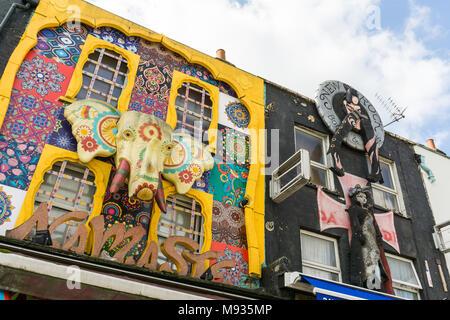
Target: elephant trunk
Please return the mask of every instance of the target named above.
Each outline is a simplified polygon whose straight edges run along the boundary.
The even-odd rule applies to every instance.
[[[155,195],[155,199],[157,204],[158,205],[162,212],[166,213],[167,211],[165,198],[163,186],[162,181],[162,177],[160,172],[159,174],[159,178],[158,187]]]
[[[127,160],[122,159],[119,164],[117,171],[112,181],[110,188],[110,192],[113,193],[117,193],[122,186],[124,185],[125,179],[129,176],[130,170],[130,166]]]

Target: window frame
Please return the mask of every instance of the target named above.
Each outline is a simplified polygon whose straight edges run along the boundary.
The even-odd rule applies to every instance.
[[[178,90],[182,87],[183,83],[189,82],[198,85],[207,91],[212,102],[212,108],[211,106],[212,115],[210,125],[208,131],[208,138],[209,142],[208,147],[210,152],[216,153],[217,136],[219,113],[219,88],[213,85],[196,78],[175,70],[173,72],[172,83],[170,93],[166,122],[175,130],[178,122],[178,115],[177,117],[175,102],[178,95]]]
[[[77,153],[56,147],[52,145],[46,144],[43,149],[41,156],[35,170],[35,172],[31,181],[20,212],[14,227],[19,226],[30,218],[34,213],[34,209],[35,197],[41,184],[44,182],[44,175],[49,171],[50,171],[56,162],[65,160],[77,163],[88,168],[93,172],[95,176],[94,183],[97,189],[93,197],[93,206],[90,214],[85,223],[88,231],[90,230],[89,222],[95,217],[101,214],[101,210],[103,205],[103,200],[108,183],[110,172],[112,168],[111,164],[94,159],[88,163],[82,163],[79,159]],[[90,245],[88,241],[87,249]]]
[[[322,141],[322,148],[323,156],[325,164],[322,164],[312,160],[310,160],[310,166],[320,169],[325,171],[326,177],[326,185],[322,186],[331,191],[335,191],[335,187],[333,175],[329,169],[330,163],[330,159],[327,153],[329,146],[329,139],[328,135],[320,133],[304,127],[295,124],[294,129],[294,140],[295,150],[297,150],[297,137],[296,130],[297,130],[303,133],[319,139]],[[316,184],[311,181],[311,183],[319,187],[321,186],[319,185]]]
[[[336,261],[336,267],[325,265],[312,261],[304,259],[302,254],[301,256],[302,270],[304,265],[305,266],[327,272],[333,273],[338,275],[338,282],[342,282],[342,272],[340,264],[339,249],[338,243],[337,239],[320,234],[301,229],[300,232],[300,247],[301,249],[302,234],[303,234],[323,240],[328,241],[333,243]],[[329,280],[328,278],[324,280]]]
[[[404,204],[402,190],[398,176],[398,173],[395,162],[391,160],[385,158],[379,157],[380,167],[381,171],[381,163],[382,163],[388,166],[391,180],[394,188],[390,188],[378,183],[372,183],[373,188],[384,193],[387,193],[393,196],[397,204],[398,210],[394,209],[386,208],[374,202],[375,205],[388,210],[392,210],[396,213],[404,217],[408,216],[406,212],[405,206]],[[370,167],[369,160],[367,156],[366,157],[368,166]]]
[[[398,260],[409,263],[411,265],[413,273],[418,284],[418,285],[413,284],[401,281],[402,280],[394,280],[392,277],[392,287],[403,291],[407,291],[417,295],[417,296],[419,300],[421,299],[420,292],[423,288],[422,286],[415,267],[413,261],[409,259],[399,256],[388,253],[385,253],[386,257],[388,257],[392,259]]]
[[[76,65],[65,96],[63,99],[70,102],[76,101],[76,97],[82,88],[83,78],[83,70],[84,66],[88,60],[90,54],[94,53],[96,49],[107,49],[119,54],[127,61],[128,73],[127,77],[125,79],[124,87],[117,101],[117,110],[122,113],[128,110],[129,103],[134,85],[140,59],[140,56],[132,52],[122,48],[114,44],[98,38],[89,34],[86,39],[79,57],[78,63]]]

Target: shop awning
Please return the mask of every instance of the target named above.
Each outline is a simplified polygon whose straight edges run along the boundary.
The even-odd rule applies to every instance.
[[[297,272],[290,272],[284,274],[285,287],[287,287],[298,290],[307,290],[311,292],[316,296],[317,300],[403,300],[403,299],[395,296],[342,283],[328,280],[320,279]]]

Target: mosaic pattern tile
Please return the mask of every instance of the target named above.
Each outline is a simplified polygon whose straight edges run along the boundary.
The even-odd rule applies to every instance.
[[[140,38],[133,36],[127,36],[120,31],[110,27],[100,27],[96,29],[93,29],[90,33],[94,36],[98,38],[109,42],[134,53],[137,53],[139,48]]]
[[[163,120],[166,120],[168,105],[168,101],[165,99],[161,99],[154,96],[150,94],[147,94],[139,90],[134,90],[132,93],[128,109],[129,111],[133,110],[153,115]]]
[[[212,237],[213,241],[224,243],[235,247],[247,249],[247,243],[244,216],[244,209],[214,200],[213,203],[212,228]]]
[[[151,95],[159,99],[168,101],[172,80],[172,70],[168,66],[164,66],[160,67],[148,61],[144,63],[139,65],[138,70],[136,76],[135,85],[135,89],[136,89],[146,94]]]
[[[198,190],[208,193],[210,192],[209,185],[210,170],[205,172],[203,172],[202,176],[194,182],[192,188]]]
[[[30,51],[25,58],[17,73],[13,88],[28,94],[42,98],[48,101],[54,102],[58,100],[60,96],[64,96],[70,81],[74,69],[56,61]]]
[[[219,95],[219,116],[218,123],[242,133],[249,135],[250,133],[248,127],[250,123],[250,114],[246,107],[237,99],[227,94],[221,92]]]
[[[75,138],[72,133],[72,128],[70,124],[64,116],[64,113],[62,109],[58,115],[56,119],[56,123],[53,130],[50,134],[48,139],[46,143],[64,149],[74,152],[77,152],[77,142]]]
[[[217,158],[226,163],[233,164],[244,166],[249,170],[250,156],[250,138],[249,136],[227,127],[218,124],[217,150],[216,157]]]
[[[14,188],[4,185],[0,185],[0,235],[4,237],[7,230],[13,229],[25,198],[26,193],[25,191]]]
[[[215,164],[213,168],[210,172],[210,177],[209,181],[210,193],[213,193],[213,199],[221,202],[235,206],[239,206],[239,204],[244,198],[249,170],[247,168],[240,166],[221,162],[217,159],[215,159]]]
[[[249,270],[248,255],[248,251],[245,249],[235,247],[227,245],[223,243],[213,241],[211,245],[211,250],[216,251],[222,252],[222,256],[217,259],[218,260],[211,261],[211,264],[225,260],[233,260],[236,264],[235,268],[227,269],[220,269],[223,274],[223,279],[221,279],[221,283],[229,283],[235,286],[240,286],[243,280],[247,278]]]
[[[139,46],[138,53],[141,57],[141,61],[140,64],[144,64],[149,61],[152,64],[161,68],[167,66],[171,71],[175,70],[180,71],[182,70],[182,66],[186,64],[186,60],[176,53],[169,50],[159,43],[156,43],[141,39]]]
[[[104,215],[105,221],[105,229],[108,229],[118,223],[123,223],[127,230],[133,227],[140,225],[148,232],[149,228],[152,209],[152,204],[145,203],[135,200],[130,199],[128,196],[128,186],[126,185],[120,188],[119,192],[112,194],[109,191],[109,184],[107,190],[104,200],[101,214]],[[145,249],[148,235],[146,234],[129,252],[125,257],[125,259],[132,255],[136,263]],[[129,240],[125,240],[115,248],[110,248],[106,251],[113,257],[118,250],[127,244]],[[114,167],[110,176],[110,184],[116,171]],[[105,249],[112,244],[112,239],[110,239],[104,246]]]
[[[28,190],[28,188],[43,149],[42,147],[27,141],[10,138],[0,135],[0,183],[17,189]]]
[[[54,27],[41,30],[38,34],[38,40],[36,45],[33,49],[34,52],[48,58],[53,59],[70,67],[75,67],[82,50],[81,46],[83,45],[91,28],[88,26],[81,24],[77,27],[75,26],[72,30],[71,26],[65,24],[58,27]]]
[[[58,102],[57,103],[48,101],[27,92],[20,92],[13,88],[9,107],[3,125],[0,132],[4,135],[13,138],[22,139],[35,144],[43,145],[50,135],[56,126],[58,114],[62,111],[62,103]]]

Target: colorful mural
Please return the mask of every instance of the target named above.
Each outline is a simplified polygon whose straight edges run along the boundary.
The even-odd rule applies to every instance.
[[[191,189],[214,199],[208,228],[212,243],[210,250],[217,250],[221,254],[216,263],[232,260],[237,264],[234,269],[223,269],[223,282],[239,286],[249,273],[249,266],[244,209],[239,206],[244,197],[250,168],[250,144],[249,127],[251,120],[251,113],[239,99],[230,85],[221,80],[215,79],[211,71],[203,65],[189,62],[180,54],[170,50],[160,43],[133,36],[128,36],[113,27],[105,26],[96,28],[83,24],[73,28],[65,23],[60,26],[42,29],[37,36],[37,44],[26,55],[14,79],[9,106],[0,133],[0,233],[13,229],[21,212],[22,203],[31,181],[39,176],[34,174],[45,145],[51,145],[64,152],[78,152],[80,161],[87,163],[95,159],[112,164],[115,168],[109,173],[109,179],[101,210],[94,216],[103,217],[103,230],[116,230],[118,225],[123,225],[127,233],[142,227],[138,234],[142,234],[127,252],[125,259],[132,258],[135,263],[139,261],[149,244],[150,228],[155,207],[151,202],[137,200],[138,194],[143,196],[142,185],[153,186],[152,192],[162,189],[162,177],[176,186],[178,193],[185,193]],[[72,104],[64,98],[88,34],[141,56],[137,70],[127,70],[136,74],[128,106],[128,112],[122,113],[110,107],[96,108],[96,104],[107,106],[102,102],[91,103],[87,101]],[[219,88],[218,109],[213,110],[218,120],[217,132],[220,136],[215,152],[210,155],[210,151],[177,133],[172,141],[164,136],[166,121],[170,113],[169,98],[174,70]],[[155,152],[168,152],[169,157],[164,158],[164,169],[144,173],[130,172],[137,168],[149,169],[144,164],[145,148],[133,148],[112,158],[105,158],[116,153],[117,146],[127,139],[124,135],[127,127],[144,146],[154,137],[161,137],[161,146],[153,148]],[[102,246],[104,258],[114,259],[119,251],[130,244],[131,237],[116,244],[110,237]],[[124,157],[132,157],[128,185],[124,183],[127,171],[119,160]],[[130,110],[148,120],[141,123],[140,119],[126,116]]]

